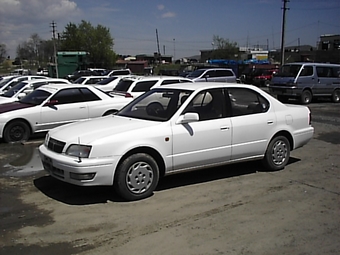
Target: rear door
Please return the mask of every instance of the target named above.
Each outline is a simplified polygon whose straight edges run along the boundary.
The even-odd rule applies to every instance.
[[[318,75],[317,83],[315,87],[317,92],[314,92],[314,94],[323,95],[330,95],[332,94],[335,87],[339,87],[340,85],[340,78],[338,75],[339,68],[338,67],[338,71],[336,67],[330,66],[316,66],[317,75]]]

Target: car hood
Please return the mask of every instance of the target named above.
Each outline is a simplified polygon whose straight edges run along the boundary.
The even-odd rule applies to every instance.
[[[135,130],[139,130],[147,127],[154,126],[159,124],[159,122],[136,119],[125,117],[118,116],[114,115],[109,116],[101,117],[86,121],[82,121],[62,126],[55,128],[49,132],[50,136],[58,140],[63,141],[67,143],[76,143],[80,142],[83,144],[90,144],[97,140],[106,139],[110,137],[115,135],[120,136],[124,133],[130,132]]]
[[[5,103],[0,105],[0,113],[4,113],[16,110],[32,107],[36,106],[34,105],[21,103],[19,102],[12,102],[10,103]]]

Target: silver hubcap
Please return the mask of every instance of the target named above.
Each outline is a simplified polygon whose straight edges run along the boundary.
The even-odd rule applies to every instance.
[[[127,186],[131,192],[136,194],[140,194],[146,191],[151,185],[153,181],[153,173],[152,169],[150,165],[144,162],[135,162],[129,169],[127,174],[126,179]]]
[[[278,140],[274,145],[273,147],[272,154],[273,163],[276,165],[281,165],[286,160],[287,154],[287,146],[282,140]]]

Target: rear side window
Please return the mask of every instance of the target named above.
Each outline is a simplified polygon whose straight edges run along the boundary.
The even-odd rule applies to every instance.
[[[83,101],[87,101],[85,102],[92,101],[96,101],[101,99],[95,94],[93,92],[86,88],[81,88],[80,91],[82,92],[83,96]]]
[[[229,70],[216,70],[216,75],[217,77],[221,77],[234,76],[234,74]]]
[[[318,77],[330,78],[334,78],[339,77],[339,72],[340,68],[333,67],[329,66],[324,66],[320,67],[316,67]]]
[[[232,114],[235,118],[235,116],[240,116],[253,114],[262,113],[268,111],[269,107],[270,106],[268,101],[263,97],[259,94],[252,90],[243,88],[229,88],[228,91],[231,106]]]
[[[161,85],[165,85],[177,83],[181,82],[177,79],[178,80],[164,80],[161,84]]]
[[[135,86],[132,90],[132,92],[144,92],[149,91],[151,87],[157,83],[157,80],[153,81],[145,81],[137,82]]]

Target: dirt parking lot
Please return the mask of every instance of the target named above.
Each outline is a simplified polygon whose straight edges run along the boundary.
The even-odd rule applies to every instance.
[[[85,188],[68,185],[52,179],[43,171],[37,152],[37,146],[43,142],[41,137],[34,138],[24,145],[14,145],[0,144],[0,254],[65,254],[146,254],[150,255],[169,254],[201,255],[234,254],[268,254],[331,255],[340,254],[340,105],[327,102],[317,102],[310,105],[315,132],[314,138],[304,147],[292,152],[289,165],[283,170],[275,172],[266,172],[259,162],[244,163],[170,176],[162,179],[153,197],[137,202],[123,202],[114,193],[112,188],[104,187]]]

